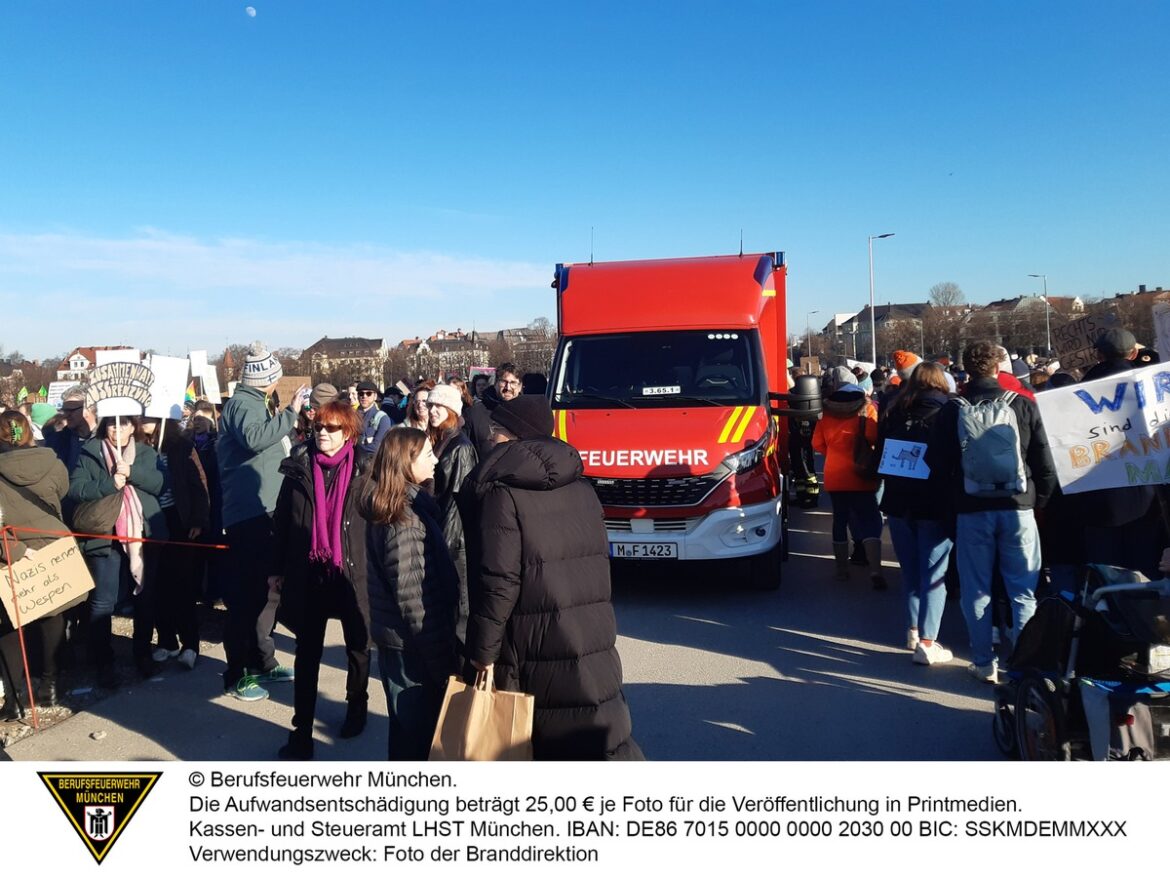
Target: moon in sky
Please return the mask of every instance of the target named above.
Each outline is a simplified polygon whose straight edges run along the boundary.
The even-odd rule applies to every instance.
[[[246,14],[251,18],[255,18],[257,13],[255,8],[251,6],[247,6],[245,10]]]

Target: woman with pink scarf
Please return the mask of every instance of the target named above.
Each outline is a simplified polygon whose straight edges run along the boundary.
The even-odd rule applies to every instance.
[[[296,634],[293,729],[278,754],[285,759],[311,759],[313,755],[313,727],[326,624],[331,619],[340,619],[347,657],[347,712],[337,734],[341,738],[355,737],[365,729],[367,712],[370,645],[364,522],[358,512],[358,503],[365,486],[369,455],[355,454],[355,443],[362,430],[361,418],[351,405],[335,401],[318,408],[312,424],[312,439],[295,447],[279,468],[284,477],[274,516],[274,555],[268,587],[281,592],[281,620]]]
[[[131,417],[102,419],[93,437],[82,447],[77,464],[70,475],[69,503],[74,507],[117,494],[122,502],[116,507],[116,519],[110,531],[78,538],[95,583],[89,599],[89,653],[96,670],[98,686],[115,689],[121,680],[114,666],[111,621],[115,608],[131,596],[133,604],[132,654],[139,673],[144,679],[154,675],[159,668],[151,657],[154,593],[159,546],[143,540],[168,540],[166,521],[159,503],[165,480],[154,450],[138,440],[139,419]]]

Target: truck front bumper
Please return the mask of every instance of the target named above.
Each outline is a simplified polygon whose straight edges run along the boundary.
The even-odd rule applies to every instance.
[[[607,513],[607,535],[611,545],[611,556],[616,555],[613,544],[672,544],[677,546],[677,560],[712,560],[747,557],[763,554],[776,546],[781,540],[781,517],[783,497],[778,496],[766,502],[749,506],[717,509],[703,516],[695,516],[685,519],[621,519]]]

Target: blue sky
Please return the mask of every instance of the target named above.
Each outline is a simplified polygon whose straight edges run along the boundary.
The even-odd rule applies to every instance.
[[[549,283],[555,262],[588,260],[592,227],[598,260],[715,254],[747,250],[783,249],[789,257],[789,328],[802,332],[806,311],[856,311],[868,298],[867,234],[897,233],[875,245],[877,300],[923,301],[931,284],[954,280],[974,303],[1040,290],[1028,273],[1046,273],[1052,294],[1094,296],[1170,282],[1170,79],[1163,70],[1170,36],[1170,3],[1001,2],[541,3],[265,2],[196,1],[7,3],[0,11],[0,310],[0,345],[33,356],[52,356],[80,344],[127,343],[174,353],[260,338],[273,346],[305,346],[324,334],[406,337],[440,328],[501,328],[556,314]]]

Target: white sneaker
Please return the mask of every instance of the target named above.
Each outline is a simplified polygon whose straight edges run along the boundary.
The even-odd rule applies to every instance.
[[[171,659],[178,657],[180,653],[180,649],[169,650],[165,648],[159,647],[152,652],[152,660],[158,663],[166,662]]]
[[[916,628],[909,628],[907,635],[907,649],[913,651],[917,649],[920,641],[918,631]]]
[[[184,649],[178,656],[178,662],[189,670],[193,669],[196,663],[197,655],[193,649]]]
[[[969,673],[974,677],[986,683],[997,684],[998,682],[997,664],[994,661],[986,665],[969,664],[967,668]]]
[[[937,641],[933,641],[928,647],[920,642],[914,651],[913,663],[923,665],[931,665],[949,662],[953,659],[953,653],[944,647]]]

